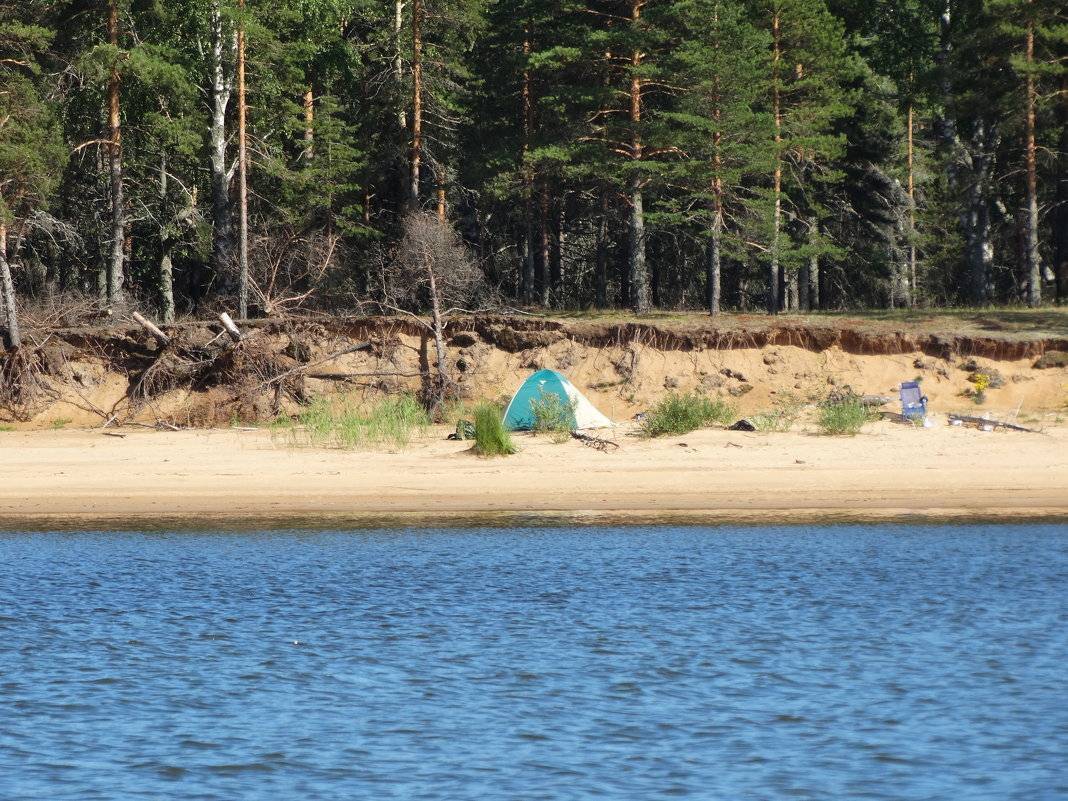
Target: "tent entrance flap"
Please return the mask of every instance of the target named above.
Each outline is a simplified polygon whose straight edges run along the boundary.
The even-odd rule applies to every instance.
[[[533,402],[548,394],[555,395],[573,410],[573,428],[578,429],[611,427],[615,424],[592,405],[588,399],[577,390],[566,377],[554,370],[544,369],[536,372],[526,379],[513,396],[505,412],[504,421],[505,427],[511,430],[531,430],[534,426]]]

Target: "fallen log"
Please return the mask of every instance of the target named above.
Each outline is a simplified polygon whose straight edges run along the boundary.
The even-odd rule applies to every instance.
[[[227,312],[223,312],[218,315],[218,318],[227,333],[235,343],[240,342],[244,336]]]
[[[1002,421],[969,415],[957,414],[950,413],[948,417],[951,423],[958,420],[962,425],[970,425],[979,428],[990,426],[995,430],[998,428],[1027,433],[1042,433],[1037,430]]]
[[[132,315],[133,319],[153,337],[162,346],[168,346],[171,342],[171,338],[167,335],[152,322],[136,311]]]
[[[619,448],[618,443],[605,439],[577,431],[571,431],[571,437],[581,442],[588,447],[591,447],[602,452],[606,451],[610,448]]]
[[[892,398],[886,396],[874,395],[863,395],[860,399],[860,404],[867,407],[873,407],[882,406],[892,402]]]

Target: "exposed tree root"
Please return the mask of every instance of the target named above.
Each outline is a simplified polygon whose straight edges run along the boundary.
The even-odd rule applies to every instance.
[[[39,407],[48,400],[54,398],[55,394],[43,378],[43,368],[39,349],[31,346],[24,345],[5,352],[0,361],[0,407],[14,419],[23,421],[32,418]]]

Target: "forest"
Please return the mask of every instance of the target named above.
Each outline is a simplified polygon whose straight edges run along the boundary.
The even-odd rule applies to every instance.
[[[0,286],[9,347],[18,344],[19,309],[82,303],[114,314],[137,308],[164,323],[225,308],[243,318],[310,310],[427,312],[446,286],[453,308],[578,309],[793,311],[1068,302],[1068,7],[1057,0],[208,0],[0,0]]]

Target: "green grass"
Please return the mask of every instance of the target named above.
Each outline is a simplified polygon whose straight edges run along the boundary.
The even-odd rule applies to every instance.
[[[864,406],[858,399],[851,398],[837,402],[824,404],[820,409],[816,424],[825,435],[855,435],[860,432],[863,425],[872,419],[872,414],[868,407]]]
[[[377,448],[402,449],[408,446],[416,435],[424,436],[431,422],[426,411],[411,394],[385,398],[367,410],[342,400],[332,402],[327,398],[317,398],[296,417],[291,433],[295,443],[338,447],[346,449]],[[285,424],[279,421],[279,428],[286,428]]]
[[[531,409],[533,417],[533,426],[531,430],[535,434],[548,434],[554,441],[559,443],[569,440],[571,431],[574,430],[574,405],[561,399],[559,395],[542,391],[538,398],[531,401]]]
[[[13,426],[4,424],[6,425],[0,425],[0,432],[11,432],[15,430]]]
[[[720,399],[711,399],[696,393],[684,394],[672,393],[660,400],[654,408],[647,412],[642,424],[642,434],[647,437],[656,437],[668,435],[681,435],[712,424],[726,425],[731,422],[735,414],[735,408],[730,404]]]
[[[803,405],[801,401],[792,395],[787,395],[776,400],[772,410],[755,414],[747,418],[760,433],[782,433],[790,431],[800,417]]]
[[[489,403],[482,403],[477,406],[474,413],[475,439],[475,450],[482,456],[501,456],[514,454],[518,450],[514,443],[508,430],[504,427],[501,409],[496,405]]]
[[[50,425],[53,430],[60,430],[71,423],[73,421],[69,418],[58,418],[50,421]]]

